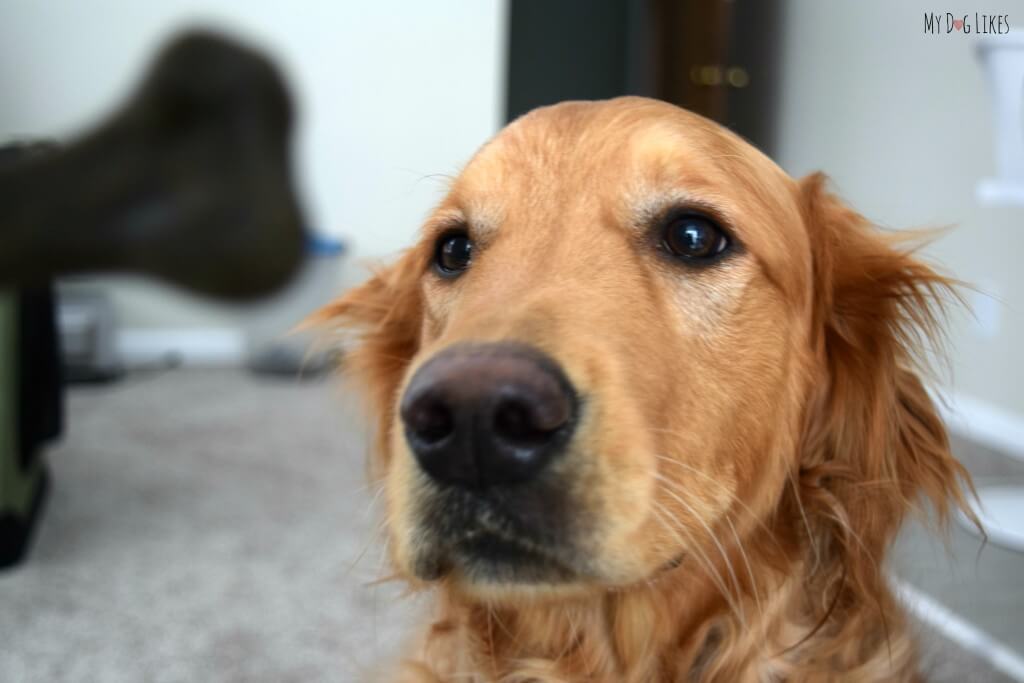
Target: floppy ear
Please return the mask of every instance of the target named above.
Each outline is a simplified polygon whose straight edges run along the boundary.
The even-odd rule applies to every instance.
[[[965,492],[973,492],[966,469],[951,455],[946,430],[918,373],[924,371],[922,355],[933,350],[940,341],[943,300],[956,296],[954,281],[942,276],[916,258],[907,242],[921,235],[883,233],[827,191],[825,177],[818,173],[801,181],[802,199],[815,263],[813,341],[820,378],[807,409],[801,456],[800,498],[811,515],[825,521],[852,581],[869,591],[888,545],[908,511],[915,510],[921,497],[931,501],[943,525],[953,505],[969,512]]]
[[[311,315],[303,326],[326,328],[352,334],[354,345],[346,351],[342,363],[343,371],[353,376],[366,394],[375,417],[378,421],[377,444],[383,446],[393,417],[395,396],[405,371],[419,347],[422,321],[422,302],[419,282],[422,269],[418,251],[406,251],[395,263],[377,270],[367,281]],[[386,449],[377,448],[384,458]]]

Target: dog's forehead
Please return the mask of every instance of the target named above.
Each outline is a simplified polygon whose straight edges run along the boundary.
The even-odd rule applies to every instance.
[[[455,182],[439,213],[443,215],[460,214],[484,241],[495,231],[537,230],[538,225],[558,226],[559,235],[571,231],[577,223],[592,231],[595,215],[608,229],[645,230],[658,215],[678,205],[708,210],[723,220],[780,286],[798,288],[803,285],[801,272],[809,270],[809,241],[797,199],[798,185],[770,159],[724,127],[673,105],[644,98],[629,97],[599,102],[569,102],[538,109],[510,124],[478,152]]]

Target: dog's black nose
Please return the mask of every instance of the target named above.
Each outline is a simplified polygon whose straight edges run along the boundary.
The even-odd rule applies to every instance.
[[[534,477],[565,446],[572,432],[577,405],[573,388],[556,362],[532,347],[508,343],[455,345],[434,356],[416,372],[402,399],[400,410],[408,443],[423,470],[439,482],[473,488],[524,482]]]

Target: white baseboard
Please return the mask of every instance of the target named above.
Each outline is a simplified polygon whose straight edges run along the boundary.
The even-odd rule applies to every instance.
[[[911,613],[949,639],[977,656],[1013,680],[1024,682],[1024,657],[1014,651],[977,627],[959,616],[933,598],[902,580],[891,576],[891,582],[896,592]]]
[[[124,366],[129,369],[144,366],[160,365],[171,360],[186,366],[201,367],[234,367],[244,363],[246,352],[246,337],[240,330],[229,328],[209,328],[205,329],[123,329],[118,331],[115,340],[116,349]]]
[[[1024,460],[1024,417],[983,400],[962,394],[937,391],[940,398],[938,402],[943,419],[950,431],[964,438],[1016,459]]]

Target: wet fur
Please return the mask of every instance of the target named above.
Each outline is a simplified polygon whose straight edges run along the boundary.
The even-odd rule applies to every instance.
[[[415,588],[435,593],[434,618],[390,680],[503,682],[850,681],[917,681],[914,637],[884,574],[887,549],[905,517],[927,500],[943,522],[953,506],[963,510],[970,485],[963,467],[951,456],[945,429],[918,375],[921,351],[939,335],[940,308],[953,284],[917,259],[899,236],[881,233],[830,193],[820,173],[795,182],[752,148],[713,124],[666,105],[628,97],[604,103],[572,103],[538,111],[513,125],[480,153],[426,226],[422,242],[315,316],[319,323],[359,331],[358,343],[344,363],[366,391],[378,425],[372,475],[389,492],[389,532],[401,549],[408,472],[394,405],[412,369],[443,345],[464,339],[517,337],[543,347],[604,398],[622,422],[613,433],[602,425],[586,435],[590,457],[613,458],[611,444],[642,442],[663,453],[633,466],[601,461],[587,469],[595,510],[623,511],[649,500],[648,519],[633,518],[628,531],[607,522],[606,560],[631,581],[589,581],[571,591],[520,590],[486,595],[449,580],[424,584],[408,573],[405,551],[392,549],[397,572]],[[556,255],[546,266],[555,285],[516,277],[509,241],[478,280],[466,280],[456,296],[427,281],[435,223],[459,206],[496,235],[539,211],[576,206],[563,220],[609,225],[624,221],[620,205],[601,207],[602,193],[626,192],[633,208],[678,190],[684,197],[708,197],[754,222],[746,227],[751,258],[725,274],[667,276],[632,262],[628,248],[593,272],[558,247],[554,232],[535,238]],[[719,417],[692,416],[695,405],[750,416],[707,460],[691,458],[693,439],[720,438]],[[566,197],[589,193],[590,202],[562,204],[521,176],[571,184],[579,170],[563,158],[587,150],[589,182],[566,186]],[[701,366],[658,356],[659,374],[647,374],[624,354],[659,354],[681,338],[695,349]],[[619,346],[594,349],[571,329],[604,320]],[[702,338],[750,358],[741,378],[700,346]],[[609,316],[618,284],[651,303],[630,303],[631,315]],[[607,292],[609,311],[585,311],[600,304],[572,294],[581,287]],[[507,191],[502,211],[487,209],[489,178]],[[658,317],[681,310],[682,330],[659,331]],[[618,244],[609,237],[605,247],[580,245],[590,264]],[[614,554],[626,552],[621,537],[645,559],[620,567]],[[686,419],[660,421],[664,406],[687,406]],[[678,566],[657,564],[673,555],[665,546],[689,551]],[[743,402],[762,385],[774,387],[766,400]],[[782,229],[786,229],[761,247],[756,233]],[[703,371],[721,380],[697,383]],[[601,176],[603,168],[617,165],[622,171]]]

